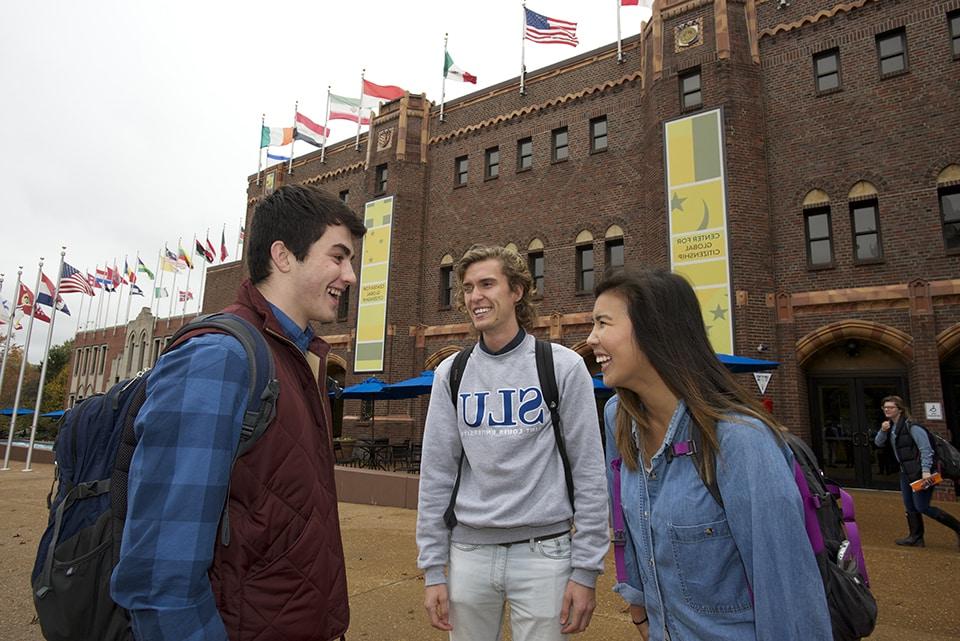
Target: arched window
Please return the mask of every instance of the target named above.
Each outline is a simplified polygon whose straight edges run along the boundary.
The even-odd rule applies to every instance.
[[[874,185],[866,181],[859,181],[851,189],[848,195],[848,199],[851,219],[851,229],[853,244],[853,255],[856,263],[882,261],[882,249],[879,218],[878,193]]]
[[[605,265],[606,269],[620,268],[624,266],[624,242],[623,238],[624,234],[622,228],[617,225],[611,225],[607,230],[605,234]]]
[[[576,250],[576,290],[579,292],[588,292],[593,290],[594,282],[594,259],[593,236],[589,231],[583,230],[577,236],[575,240]]]
[[[454,278],[454,259],[449,253],[444,255],[440,262],[440,276],[439,281],[440,285],[439,294],[439,304],[441,309],[447,309],[451,307],[453,300]]]
[[[803,201],[803,209],[807,259],[808,267],[815,268],[833,266],[832,232],[830,199],[826,192],[815,188],[807,194]]]
[[[544,279],[545,269],[544,246],[542,242],[539,238],[535,238],[528,244],[527,253],[528,267],[534,282],[534,295],[538,296],[542,296],[544,292]]]
[[[945,248],[948,253],[960,253],[960,165],[952,164],[942,170],[938,176],[937,180],[938,196],[940,207]]]

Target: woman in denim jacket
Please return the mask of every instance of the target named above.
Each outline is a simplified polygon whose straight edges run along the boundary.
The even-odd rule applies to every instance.
[[[607,462],[622,457],[621,497],[626,529],[627,580],[614,588],[629,604],[632,618],[643,640],[832,641],[831,625],[821,577],[805,529],[800,496],[791,470],[791,453],[778,434],[779,427],[719,363],[710,345],[696,295],[685,279],[668,271],[615,272],[597,286],[590,343],[607,386],[616,387],[618,396],[605,407]],[[709,492],[704,480],[717,483],[723,507]],[[699,452],[697,458],[686,454],[695,439]],[[690,427],[700,426],[696,440]]]

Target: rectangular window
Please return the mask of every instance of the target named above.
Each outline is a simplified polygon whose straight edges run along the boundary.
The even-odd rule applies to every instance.
[[[498,177],[499,173],[499,164],[500,160],[498,146],[485,150],[485,179],[493,179]]]
[[[683,111],[691,110],[700,108],[703,104],[702,97],[701,77],[700,70],[696,70],[680,75],[679,78],[681,105]]]
[[[939,196],[943,225],[943,230],[945,246],[948,252],[960,252],[960,187],[953,187],[939,190]]]
[[[952,52],[954,58],[960,59],[960,11],[955,11],[948,15],[949,30],[951,39]]]
[[[851,218],[851,225],[853,233],[854,249],[854,257],[857,262],[865,261],[870,262],[882,259],[882,250],[878,217],[878,204],[876,200],[854,202],[850,204]]]
[[[616,238],[605,241],[605,260],[607,269],[622,267],[624,266],[624,245],[623,238]]]
[[[828,207],[805,210],[805,227],[807,242],[807,248],[808,266],[813,267],[830,266],[833,262],[830,211]]]
[[[533,164],[533,149],[532,138],[528,138],[520,139],[517,143],[517,171],[521,171],[531,169]]]
[[[535,295],[542,296],[544,292],[544,268],[545,266],[544,255],[542,251],[537,251],[528,253],[528,268],[534,281],[534,285]]]
[[[440,298],[439,302],[441,308],[450,308],[452,304],[453,300],[454,274],[452,265],[440,267]]]
[[[338,301],[337,321],[346,321],[348,318],[350,299],[350,288],[348,285],[342,292]]]
[[[881,77],[898,74],[907,71],[906,36],[903,28],[877,35],[877,46]]]
[[[551,156],[553,162],[560,162],[565,161],[569,158],[568,141],[568,129],[565,127],[552,130],[552,141]]]
[[[607,120],[606,115],[590,120],[591,153],[593,153],[607,150],[608,145],[607,126]]]
[[[339,192],[339,198],[343,203],[347,203],[348,202],[349,194],[349,190],[343,190]]]
[[[576,248],[577,256],[577,292],[587,292],[592,291],[594,284],[594,266],[593,245],[581,245]]]
[[[151,367],[155,365],[160,353],[161,345],[161,338],[155,338],[152,343],[152,348],[150,361]]]
[[[814,63],[817,93],[823,93],[830,92],[840,88],[840,71],[839,67],[840,63],[838,50],[834,49],[814,56]]]
[[[387,164],[381,164],[376,167],[375,174],[375,194],[384,194],[386,191],[389,172]]]
[[[76,351],[76,359],[74,371],[74,376],[78,375],[80,371],[80,367],[82,358],[82,349],[78,348]]]
[[[107,355],[107,346],[103,345],[101,348],[101,353],[99,365],[98,374],[103,374],[104,370],[105,362]]]
[[[467,185],[469,164],[468,156],[462,156],[455,159],[455,173],[454,186],[457,187]]]

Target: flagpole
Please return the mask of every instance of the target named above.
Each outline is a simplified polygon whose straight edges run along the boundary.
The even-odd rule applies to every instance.
[[[363,68],[361,72],[361,82],[360,103],[358,109],[358,114],[356,135],[355,142],[355,150],[360,151],[359,139],[362,117],[364,89],[364,82],[365,68]],[[371,125],[372,123],[372,115],[371,117]],[[369,140],[368,145],[369,147]]]
[[[330,100],[331,86],[328,85],[324,126],[324,135],[321,147],[321,156],[320,160],[321,164],[325,164],[325,149],[329,130],[328,126],[330,107]]]
[[[201,273],[201,281],[199,290],[198,301],[198,308],[197,310],[198,316],[202,310],[202,304],[203,300],[202,296],[205,283],[205,276],[208,262],[212,262],[205,259],[203,265],[203,270]],[[209,242],[209,227],[207,230],[206,238]]]
[[[4,346],[4,352],[2,360],[0,364],[0,391],[2,388],[6,366],[10,350],[10,346],[15,320],[17,305],[15,300],[19,293],[22,272],[23,270],[22,266],[18,266],[17,279],[14,291],[13,304],[11,308],[10,316],[6,319],[8,324]]]
[[[9,461],[15,427],[23,384],[23,380],[28,360],[28,356],[33,325],[38,306],[37,295],[41,281],[42,268],[44,262],[41,256],[39,264],[35,287],[32,297],[31,314],[28,322],[27,329],[18,381],[8,434],[4,459],[3,466],[0,470],[4,471],[9,470]],[[54,299],[54,308],[56,302]]]
[[[170,319],[172,315],[173,303],[173,299],[172,294],[176,292],[176,288],[175,284],[179,273],[179,258],[176,270],[174,273],[173,281],[171,287],[171,292],[170,301],[168,306],[167,327],[169,327],[170,323]],[[178,252],[182,242],[182,237],[178,237]]]
[[[185,297],[181,314],[181,326],[185,315],[187,303],[187,297]],[[188,265],[188,276],[187,280],[186,287],[187,292],[189,292],[189,287],[192,274],[192,270]],[[196,237],[194,232],[192,244],[190,246],[195,253]]]
[[[93,306],[92,302],[88,307],[88,311],[83,330],[85,333],[89,331],[89,327],[90,319],[89,319]],[[94,288],[94,293],[96,296],[96,292]],[[99,297],[98,299],[98,305],[99,303]],[[96,280],[93,281],[96,282]],[[95,269],[96,271],[96,266]]]
[[[440,122],[444,122],[445,118],[444,112],[445,98],[446,65],[446,60],[448,48],[448,33],[445,33],[444,38],[444,69],[442,81],[441,100],[439,119]]]
[[[115,291],[119,292],[117,309],[115,316],[115,323],[113,331],[113,334],[116,335],[119,324],[119,316],[121,307],[122,295],[122,289],[118,289],[122,286],[123,277],[121,275],[120,281],[115,284]],[[116,276],[118,270],[116,257],[114,260],[114,268],[113,272]]]
[[[158,255],[156,271],[153,273],[159,274],[160,278],[159,285],[154,278],[154,283],[150,306],[151,308],[151,313],[155,318],[159,318],[159,306],[157,293],[159,288],[162,287],[163,271],[161,271],[161,253],[158,249]],[[154,303],[157,302],[157,311],[154,313]]]
[[[59,276],[62,272],[66,246],[61,248],[60,260],[57,270],[58,277],[53,295],[48,331],[41,368],[39,384],[27,452],[25,466],[22,471],[27,472],[32,471],[31,467],[32,455],[43,397],[44,386],[53,334],[58,305],[60,286],[61,282]]]
[[[520,93],[521,96],[526,95],[525,86],[525,51],[526,29],[526,11],[525,0],[522,4],[523,12],[522,29],[521,52]]]
[[[75,335],[79,333],[79,329],[82,315],[82,311],[84,300],[87,297],[85,293],[81,298],[80,306],[77,312],[77,324],[75,330]]]
[[[129,317],[133,294],[132,289],[133,281],[128,284],[128,303],[125,316],[125,326],[129,324]],[[125,269],[128,269],[128,265],[127,256],[125,256]],[[129,278],[130,274],[129,271],[126,275],[127,278]],[[139,261],[139,250],[137,253],[137,258]],[[136,274],[136,267],[132,273]]]
[[[241,256],[240,252],[241,240],[241,236],[238,230],[237,242],[237,246],[235,254],[236,260],[240,260]],[[224,222],[223,232],[225,233],[225,224]],[[242,230],[243,225],[239,226]]]
[[[256,185],[259,185],[261,181],[262,164],[263,154],[262,137],[263,133],[263,129],[265,126],[265,113],[262,113],[261,126],[261,138],[260,145],[258,148],[258,169],[256,181]]]
[[[618,63],[624,63],[624,56],[622,50],[621,27],[621,0],[615,0],[617,8],[617,59]]]
[[[293,127],[293,138],[291,142],[290,157],[288,163],[288,175],[293,175],[292,166],[293,162],[295,145],[296,137],[296,133],[297,123],[296,119],[298,112],[298,101],[295,101],[295,105]]]

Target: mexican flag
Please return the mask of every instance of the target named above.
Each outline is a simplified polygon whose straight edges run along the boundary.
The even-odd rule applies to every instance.
[[[461,69],[455,65],[451,56],[445,52],[444,72],[444,76],[446,79],[475,84],[477,83],[477,77]]]

